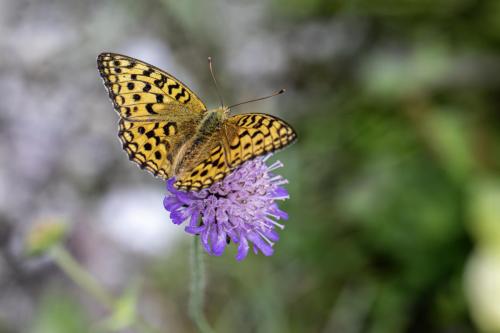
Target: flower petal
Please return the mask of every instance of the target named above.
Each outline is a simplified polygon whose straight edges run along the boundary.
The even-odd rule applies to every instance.
[[[201,241],[204,248],[207,253],[212,254],[211,246],[210,246],[208,238],[209,238],[209,233],[208,228],[205,228],[201,234]]]
[[[205,225],[199,225],[200,221],[199,222],[200,212],[196,210],[192,213],[190,220],[189,225],[185,227],[185,231],[192,234],[198,234],[202,232],[205,228]]]
[[[269,256],[273,254],[274,251],[272,247],[267,243],[258,235],[255,233],[249,233],[247,237],[254,245],[256,247],[253,249],[257,250],[257,249],[261,251],[265,256]]]
[[[238,245],[237,260],[243,260],[248,254],[252,242],[254,253],[262,252],[266,256],[272,255],[274,250],[272,245],[280,239],[276,229],[285,227],[276,221],[288,218],[288,214],[278,208],[277,200],[284,200],[289,198],[288,191],[280,186],[288,182],[282,176],[270,172],[282,166],[282,162],[276,162],[269,167],[265,163],[266,158],[261,157],[247,161],[220,181],[203,190],[196,192],[179,191],[174,187],[175,179],[171,178],[166,183],[167,189],[170,193],[164,198],[164,207],[170,214],[171,219],[174,224],[181,224],[188,221],[184,231],[190,234],[198,235],[205,251],[211,255],[222,255],[230,240]]]
[[[165,197],[163,201],[163,204],[166,210],[171,211],[176,209],[182,206],[182,203],[179,202],[176,197]]]
[[[221,256],[224,251],[227,244],[226,241],[226,234],[223,230],[219,230],[217,233],[217,238],[216,236],[215,242],[212,243],[213,254],[217,256]]]
[[[269,240],[273,242],[277,242],[279,240],[279,236],[277,232],[273,229],[268,229],[270,230],[266,230],[262,231],[262,232]]]
[[[173,186],[176,180],[172,177],[173,178],[168,179],[166,183],[167,189],[169,192],[173,194],[177,194],[179,191]]]
[[[236,256],[236,260],[240,261],[244,259],[247,255],[249,250],[249,246],[248,242],[246,238],[242,236],[241,238],[240,236],[240,243],[239,241],[238,251]]]

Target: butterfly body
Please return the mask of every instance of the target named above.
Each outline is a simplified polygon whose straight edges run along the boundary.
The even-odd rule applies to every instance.
[[[175,177],[176,181],[174,185],[179,189],[189,191],[197,191],[223,179],[229,172],[249,159],[281,149],[296,140],[296,135],[292,127],[279,118],[265,114],[254,113],[230,116],[230,108],[224,107],[208,110],[201,100],[186,86],[171,75],[149,64],[127,56],[111,53],[101,53],[97,59],[98,68],[114,107],[120,116],[119,127],[119,137],[130,159],[156,176],[166,179]]]
[[[224,123],[228,117],[229,109],[223,107],[216,109],[207,111],[206,115],[201,120],[193,136],[185,142],[181,148],[180,148],[174,163],[173,172],[173,176],[177,178],[182,176],[191,170],[208,157],[208,153],[221,143],[220,140],[225,138],[225,132]]]

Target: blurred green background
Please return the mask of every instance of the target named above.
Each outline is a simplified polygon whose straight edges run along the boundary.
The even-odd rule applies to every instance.
[[[278,115],[294,126],[300,138],[296,144],[275,156],[286,164],[281,173],[288,179],[291,198],[281,206],[290,216],[272,257],[250,255],[244,262],[236,262],[234,245],[221,257],[205,257],[207,267],[206,316],[216,332],[500,332],[500,46],[500,2],[496,0],[237,0],[69,1],[55,0],[0,0],[0,332],[44,333],[97,332],[114,327],[117,332],[137,332],[125,325],[105,325],[111,313],[69,279],[49,256],[28,257],[24,252],[25,240],[32,226],[59,220],[68,228],[65,246],[94,277],[115,295],[135,295],[139,314],[162,332],[196,332],[187,314],[189,290],[189,237],[180,226],[173,226],[162,206],[165,184],[130,164],[117,139],[117,119],[97,72],[95,58],[103,50],[126,54],[163,68],[190,86],[211,108],[219,105],[205,59],[212,55],[222,93],[229,104],[288,88],[286,95],[240,107],[237,112],[259,111]]]

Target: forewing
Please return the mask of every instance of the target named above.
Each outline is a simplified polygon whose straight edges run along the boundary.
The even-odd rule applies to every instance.
[[[229,167],[233,168],[252,158],[279,150],[294,142],[297,136],[295,132],[289,124],[279,118],[266,114],[253,113],[251,114],[243,114],[230,117],[227,122],[226,131],[227,135],[226,158]]]
[[[192,91],[172,76],[156,67],[131,57],[110,53],[101,53],[97,59],[98,69],[115,108],[121,117],[119,124],[119,137],[130,159],[138,164],[141,168],[149,171],[154,175],[165,179],[172,176],[172,164],[179,147],[195,132],[197,124],[201,119],[206,111],[206,107]]]
[[[202,101],[185,85],[171,75],[147,63],[127,56],[111,53],[101,53],[97,59],[98,69],[115,109],[124,118],[141,118],[166,113],[170,110],[182,108],[187,112],[204,113],[206,108]]]

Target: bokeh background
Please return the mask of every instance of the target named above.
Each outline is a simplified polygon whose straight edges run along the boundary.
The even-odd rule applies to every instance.
[[[135,295],[139,314],[162,332],[197,332],[187,313],[189,290],[189,235],[171,223],[162,206],[165,185],[128,161],[117,138],[117,119],[96,70],[96,55],[104,50],[126,54],[163,68],[189,85],[211,108],[219,105],[208,70],[207,57],[212,55],[221,90],[229,104],[288,88],[285,95],[240,107],[237,112],[259,111],[277,115],[292,123],[299,135],[298,143],[275,156],[286,164],[280,172],[289,179],[290,199],[281,206],[290,216],[272,257],[250,255],[244,262],[235,262],[233,246],[221,257],[206,257],[207,277],[205,312],[215,332],[500,332],[500,2],[496,0],[223,0],[79,1],[73,0],[0,0],[0,332],[44,333],[121,331],[136,332],[134,328],[109,323],[110,311],[74,283],[48,255],[27,256],[26,243],[34,226],[61,223],[67,228],[63,246],[113,295]]]

